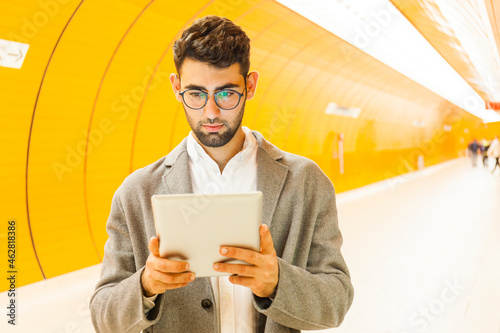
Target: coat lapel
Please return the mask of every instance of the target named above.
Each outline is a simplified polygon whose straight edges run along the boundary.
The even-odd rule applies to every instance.
[[[270,226],[277,204],[279,198],[285,182],[288,171],[288,167],[277,161],[283,158],[283,154],[278,148],[266,141],[260,133],[256,131],[252,131],[257,140],[259,147],[257,153],[257,190],[263,192],[263,210],[262,214],[263,220],[262,222]]]
[[[167,169],[162,178],[166,190],[166,194],[180,194],[193,193],[192,184],[189,167],[189,158],[186,147],[187,139],[185,138],[179,145],[174,148],[174,150],[166,156],[164,163]]]

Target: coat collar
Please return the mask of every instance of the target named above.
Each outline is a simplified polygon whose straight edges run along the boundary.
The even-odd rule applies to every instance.
[[[269,142],[257,131],[251,130],[258,143],[257,158],[257,190],[263,192],[263,223],[270,225],[274,212],[288,172],[288,167],[278,161],[283,158],[283,152]],[[164,163],[166,167],[166,171],[162,178],[166,189],[166,194],[177,194],[192,193],[192,183],[189,168],[189,157],[187,151],[187,138],[184,138],[182,142],[171,151],[165,158]]]

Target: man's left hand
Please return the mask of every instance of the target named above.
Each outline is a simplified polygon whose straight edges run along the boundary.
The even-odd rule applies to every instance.
[[[221,263],[214,263],[214,269],[219,272],[225,272],[235,274],[229,277],[230,283],[241,285],[250,288],[255,295],[263,298],[271,296],[274,292],[278,282],[279,272],[278,261],[269,229],[267,225],[264,224],[260,226],[261,251],[259,252],[241,248],[225,246],[221,247],[220,252],[223,256],[244,261],[252,265]]]

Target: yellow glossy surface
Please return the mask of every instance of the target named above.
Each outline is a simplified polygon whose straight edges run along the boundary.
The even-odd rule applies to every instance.
[[[126,0],[47,1],[58,5],[47,10],[35,0],[17,1],[0,1],[0,38],[29,43],[30,48],[21,70],[0,67],[1,160],[0,237],[5,245],[8,218],[17,220],[17,255],[18,286],[79,269],[100,262],[107,237],[105,226],[113,193],[129,173],[164,156],[188,134],[189,130],[181,105],[174,98],[167,76],[174,71],[171,47],[180,32],[196,18],[211,14],[229,17],[243,27],[252,40],[252,69],[260,72],[260,80],[256,97],[247,103],[244,125],[260,131],[279,148],[314,159],[329,176],[339,192],[414,170],[421,154],[427,166],[459,156],[472,135],[492,135],[494,124],[484,128],[479,121],[448,102],[272,0],[252,1],[223,0],[209,1],[188,0],[183,2]],[[357,118],[325,114],[328,103],[363,109]],[[339,167],[339,133],[344,134],[345,172],[341,175]],[[1,259],[0,270],[6,272],[6,259]],[[8,289],[4,278],[0,284],[0,291]],[[451,125],[451,131],[443,131],[445,125]]]

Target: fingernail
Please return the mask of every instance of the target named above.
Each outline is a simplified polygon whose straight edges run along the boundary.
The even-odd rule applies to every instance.
[[[190,279],[192,282],[195,278],[195,276],[193,273],[190,277]]]
[[[189,264],[186,264],[185,266],[185,270],[189,270]]]
[[[227,254],[228,250],[225,248],[221,248],[220,252],[222,253],[220,254]]]
[[[214,264],[214,269],[217,270],[219,269],[219,264]]]
[[[267,224],[266,226],[264,223],[263,228],[263,230],[266,231],[268,230]]]

